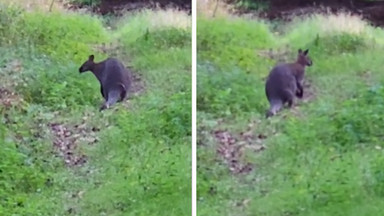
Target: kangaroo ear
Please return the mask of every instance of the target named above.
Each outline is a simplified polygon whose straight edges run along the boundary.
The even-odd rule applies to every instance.
[[[298,52],[300,55],[302,53],[302,49],[299,49]]]
[[[89,57],[89,61],[94,61],[94,55],[90,55]]]
[[[307,55],[309,51],[309,49],[306,50],[302,53],[305,55]]]

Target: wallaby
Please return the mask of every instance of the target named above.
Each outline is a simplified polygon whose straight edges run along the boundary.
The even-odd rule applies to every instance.
[[[82,73],[87,71],[91,71],[96,77],[99,81],[101,86],[101,93],[105,101],[101,107],[100,106],[100,111],[108,108],[117,102],[123,101],[126,98],[127,94],[131,87],[131,71],[125,68],[125,66],[118,60],[114,58],[109,58],[101,62],[97,63],[94,62],[94,55],[90,55],[88,60],[79,68],[79,72]]]
[[[270,109],[267,111],[266,116],[267,118],[276,114],[283,106],[286,102],[290,108],[293,103],[294,97],[302,98],[304,93],[303,88],[303,83],[305,72],[305,66],[312,66],[312,61],[308,55],[309,50],[302,51],[300,48],[298,51],[298,56],[296,62],[292,63],[286,63],[280,64],[276,66],[271,70],[267,79],[265,89],[268,100],[270,104]]]

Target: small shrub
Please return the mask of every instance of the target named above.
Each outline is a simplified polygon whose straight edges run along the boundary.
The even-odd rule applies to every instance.
[[[69,62],[65,65],[61,65],[61,62],[56,61],[46,57],[33,54],[33,58],[25,56],[23,60],[24,64],[29,66],[22,71],[23,75],[15,82],[18,82],[17,90],[20,91],[26,101],[30,103],[40,104],[55,109],[66,109],[70,107],[74,109],[79,106],[89,105],[92,106],[98,106],[102,99],[99,88],[99,83],[93,76],[91,73],[85,74],[79,74],[77,65],[72,62]]]
[[[221,68],[233,64],[239,65],[243,70],[251,71],[260,65],[261,61],[256,58],[256,50],[272,47],[275,39],[269,29],[268,25],[260,21],[250,23],[245,20],[237,19],[215,19],[211,20],[203,19],[198,19],[197,32],[197,46],[199,59],[202,59],[211,61]]]
[[[197,86],[197,106],[198,110],[219,115],[232,115],[250,112],[264,112],[266,108],[265,99],[264,84],[255,75],[246,73],[240,69],[236,68],[229,70],[221,70],[209,64],[199,64],[197,72],[198,81]]]
[[[310,50],[319,53],[323,55],[338,55],[348,53],[356,53],[363,50],[368,48],[369,44],[366,39],[361,35],[357,35],[342,33],[342,34],[330,36],[321,37],[317,37],[307,46],[312,48]]]
[[[25,13],[23,17],[23,21],[19,24],[24,26],[21,31],[22,37],[27,39],[29,43],[30,43],[37,47],[39,51],[60,60],[70,58],[79,63],[83,62],[86,55],[87,57],[91,51],[90,46],[96,43],[106,42],[107,38],[106,32],[101,21],[95,17],[76,14],[68,14],[57,12],[47,14],[38,12],[33,12],[29,13]]]
[[[156,30],[152,32],[147,31],[147,32],[137,39],[135,43],[131,44],[132,51],[142,53],[150,52],[153,50],[159,50],[181,48],[191,45],[191,32],[186,30],[173,28],[168,29],[164,29]]]
[[[372,192],[378,196],[380,197],[384,197],[384,170],[383,172],[384,161],[382,155],[379,155],[379,156],[375,158],[371,158],[372,160],[370,170],[371,168],[371,172],[370,172],[373,178],[373,182],[371,179],[366,179],[367,182],[366,183],[368,187],[372,188]]]
[[[1,159],[0,164],[0,173],[1,171],[0,180],[0,213],[3,215],[26,214],[37,213],[38,211],[35,205],[30,203],[31,194],[37,193],[46,186],[44,184],[49,177],[49,176],[40,170],[36,164],[30,162],[27,155],[20,153],[17,148],[15,143],[10,140],[6,140],[7,130],[1,124],[0,129],[0,143],[2,147],[0,154]]]
[[[338,127],[338,131],[335,135],[336,141],[342,145],[360,144],[367,143],[376,142],[381,133],[381,128],[383,128],[384,124],[381,124],[380,116],[384,115],[384,99],[383,101],[384,93],[384,89],[382,86],[376,87],[364,92],[355,98],[349,100],[342,104],[343,109],[339,112],[337,112],[334,118],[334,124]],[[366,124],[369,122],[375,122],[375,124]]]
[[[156,43],[156,40],[163,44],[165,40],[162,36],[169,39],[175,39],[179,42],[175,44],[182,42],[179,40],[184,37],[190,38],[181,43],[191,43],[191,17],[186,14],[186,12],[173,9],[167,9],[165,10],[143,10],[139,12],[130,13],[117,20],[117,22],[113,25],[117,28],[114,37],[122,41],[123,44],[129,48],[135,45],[137,41],[139,42],[147,41],[146,44]],[[173,44],[170,40],[167,43]]]
[[[302,17],[298,17],[289,23],[284,23],[284,26],[281,26],[281,29],[283,29],[284,35],[280,43],[285,44],[285,43],[295,45],[293,46],[301,47],[306,45],[318,37],[322,38],[325,37],[330,37],[340,35],[361,35],[367,38],[371,38],[380,37],[380,34],[372,34],[372,27],[365,21],[358,16],[354,16],[348,13],[339,13],[337,14],[316,14],[308,16]]]
[[[190,90],[186,92],[181,92],[175,93],[165,100],[163,99],[158,99],[154,98],[154,95],[149,95],[144,99],[140,102],[143,107],[147,107],[147,111],[141,111],[144,113],[139,115],[134,113],[126,113],[125,118],[130,118],[129,122],[139,122],[148,121],[145,128],[139,133],[148,133],[153,135],[151,136],[162,136],[166,135],[170,139],[191,135],[191,95]],[[125,124],[124,118],[115,119],[121,125]],[[132,130],[128,132],[133,136],[135,136]],[[139,127],[135,129],[139,130]]]
[[[20,28],[23,27],[19,25],[19,22],[21,18],[21,15],[25,12],[21,9],[16,7],[6,6],[1,3],[0,4],[0,44],[4,45],[16,42],[21,39],[20,35],[19,34]]]

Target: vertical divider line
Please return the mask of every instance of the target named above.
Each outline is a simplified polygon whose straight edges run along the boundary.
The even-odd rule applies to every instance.
[[[197,171],[196,173],[197,163],[197,155],[196,153],[197,149],[196,140],[197,142],[196,135],[196,92],[197,94],[196,87],[196,76],[197,78],[196,69],[196,57],[197,53],[196,38],[196,26],[197,28],[196,22],[197,16],[196,12],[197,0],[192,0],[192,6],[191,4],[192,14],[192,216],[196,216],[197,214],[197,199],[196,192],[197,184],[196,179]]]

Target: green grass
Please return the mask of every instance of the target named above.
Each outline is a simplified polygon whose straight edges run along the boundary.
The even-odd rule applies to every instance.
[[[198,44],[214,44],[214,48],[200,46],[198,53],[197,77],[198,81],[197,112],[198,132],[198,215],[264,215],[272,216],[295,215],[326,215],[330,216],[345,215],[379,215],[383,210],[383,144],[382,121],[384,102],[384,84],[381,36],[384,30],[372,27],[355,17],[346,19],[350,15],[340,15],[335,18],[330,15],[316,16],[297,19],[290,23],[283,23],[277,27],[278,33],[272,33],[273,25],[261,21],[242,18],[212,19],[208,20],[200,18],[198,28]],[[264,91],[264,79],[273,66],[282,56],[290,61],[294,60],[298,48],[309,48],[314,65],[307,69],[306,78],[311,86],[305,90],[315,95],[307,101],[298,101],[298,106],[291,110],[285,109],[276,116],[266,120],[264,115],[269,106]],[[236,140],[233,145],[244,151],[237,159],[240,163],[253,163],[253,169],[250,173],[234,174],[230,172],[226,159],[216,152],[222,145],[214,135],[216,131],[227,130]],[[275,51],[272,59],[267,55],[258,55],[270,49]],[[345,24],[343,28],[335,28],[335,20]],[[265,150],[259,151],[252,150],[259,145],[265,146]],[[245,139],[243,133],[251,134],[250,140]],[[243,28],[235,28],[240,22]],[[242,55],[247,49],[249,55]],[[241,57],[241,62],[235,59]]]
[[[166,26],[153,28],[146,16],[153,15],[156,11],[147,11],[112,21],[123,23],[109,31],[102,17],[71,12],[42,13],[4,6],[0,12],[1,21],[0,34],[0,72],[2,83],[0,87],[16,93],[21,102],[14,101],[14,106],[1,105],[0,142],[2,146],[0,168],[0,215],[190,215],[191,211],[191,69],[191,31],[183,28]],[[105,112],[97,111],[103,99],[99,92],[99,83],[91,73],[79,74],[78,67],[93,53],[99,62],[112,53],[142,77],[145,90],[124,105],[120,103]],[[84,165],[67,167],[53,145],[55,138],[49,126],[54,123],[61,124],[73,133],[69,138],[78,140],[75,154],[86,155],[87,161]],[[104,43],[112,44],[105,54],[98,46]],[[97,142],[91,145],[91,137],[96,137]]]

